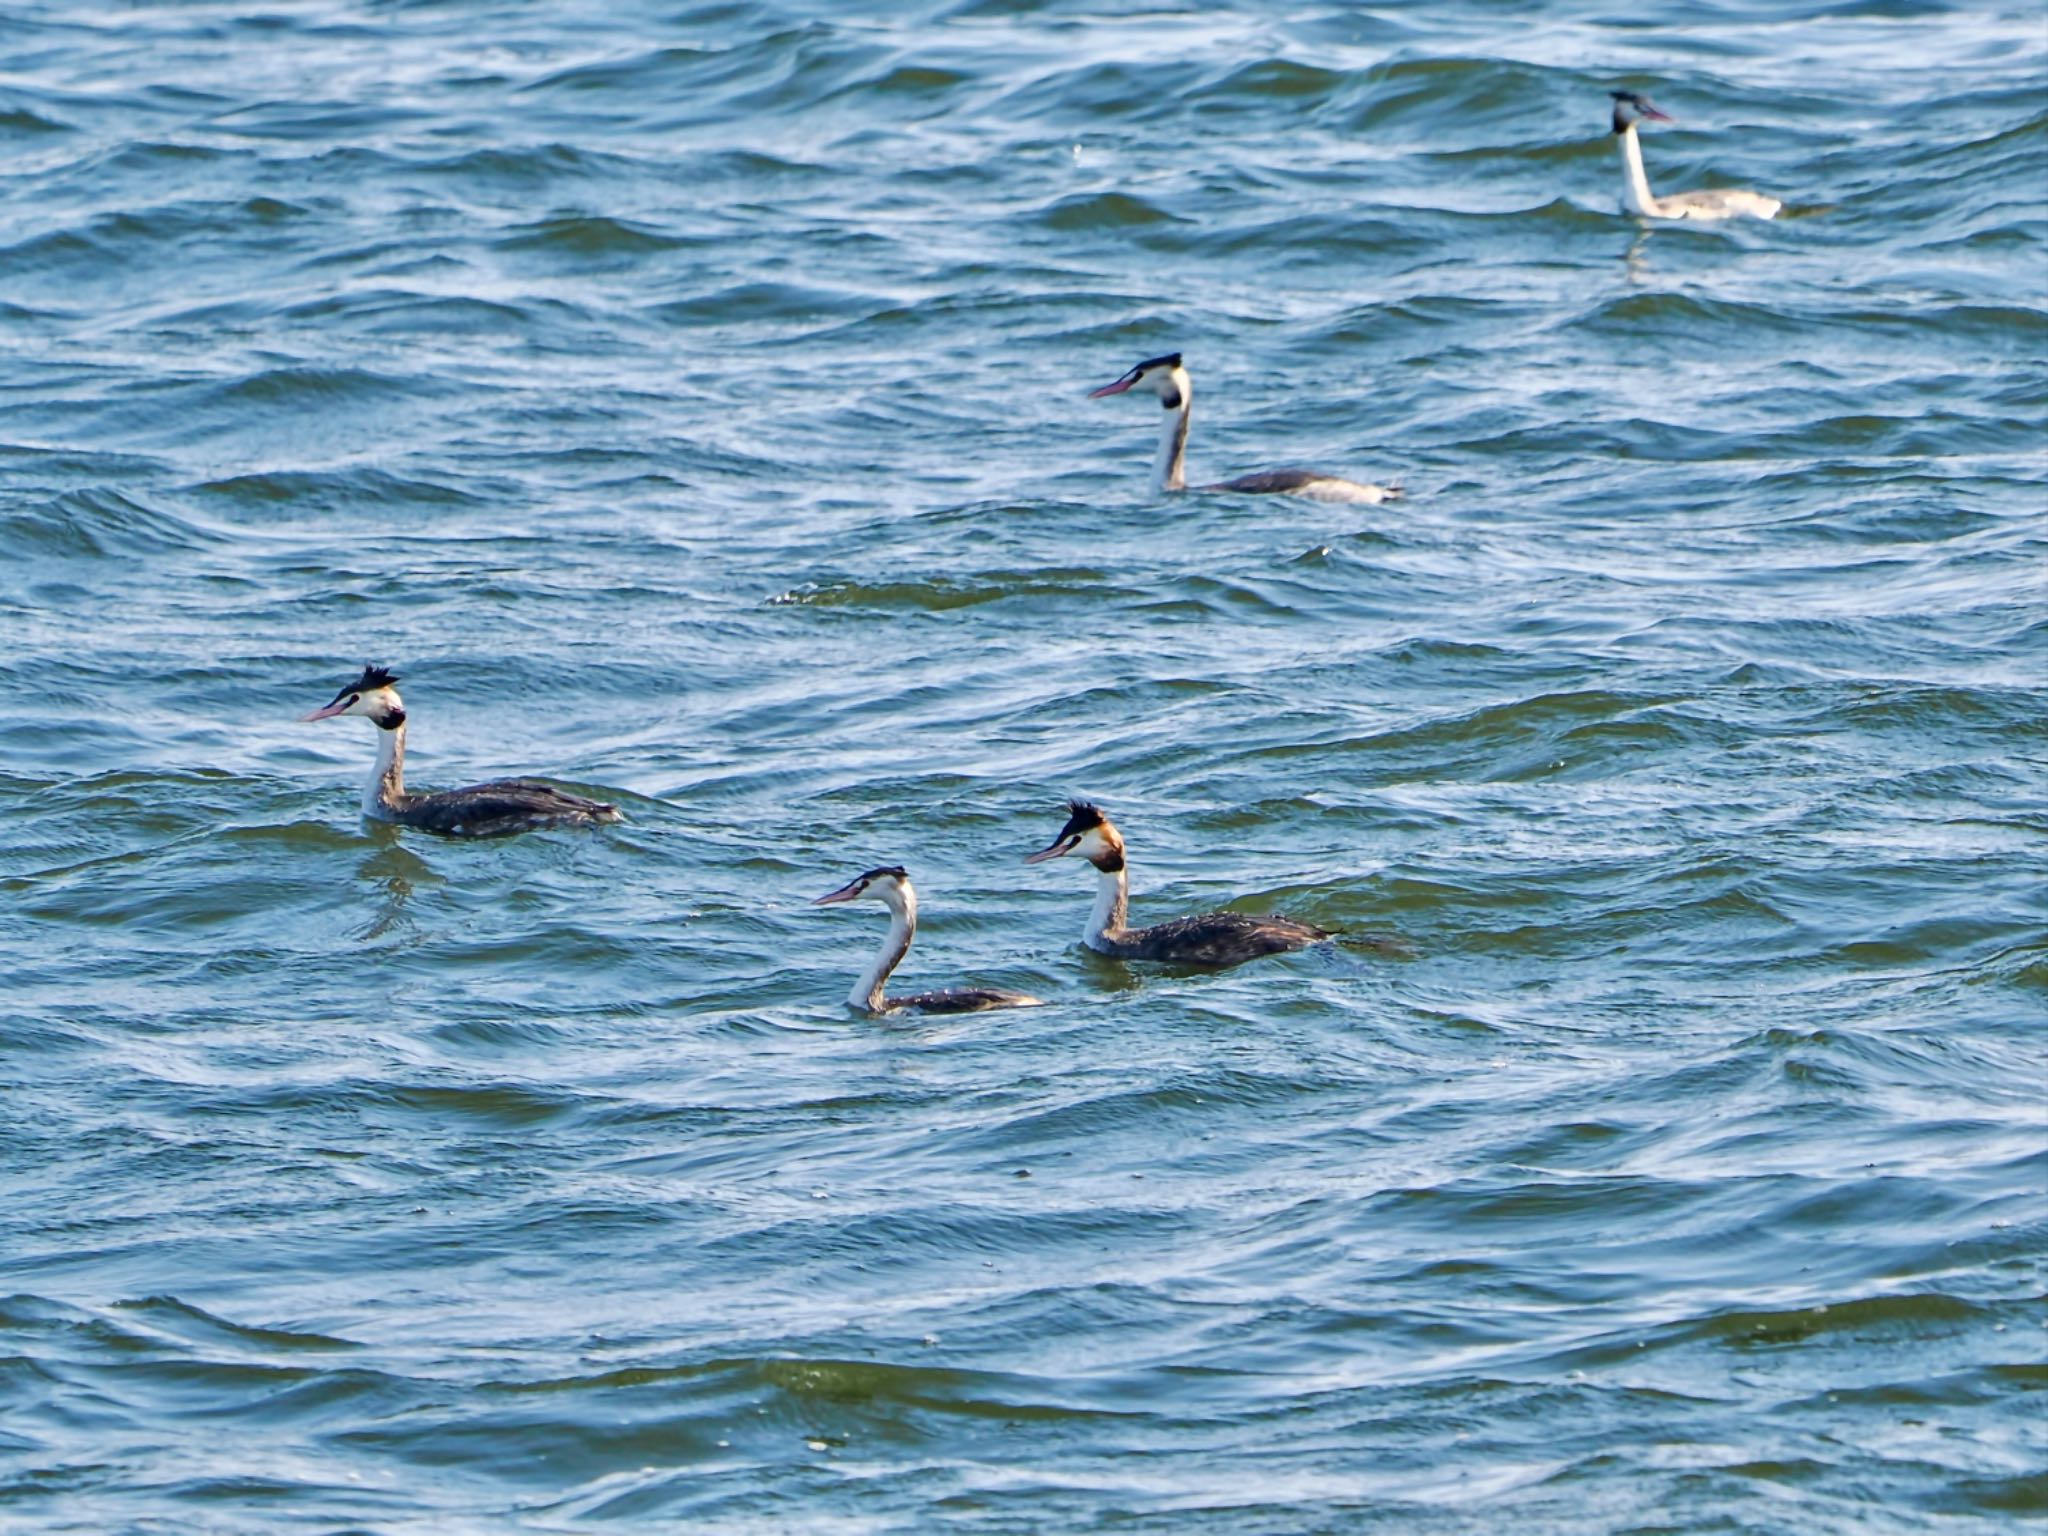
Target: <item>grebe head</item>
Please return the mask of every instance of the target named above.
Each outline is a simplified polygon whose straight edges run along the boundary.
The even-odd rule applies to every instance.
[[[382,729],[391,730],[405,722],[405,711],[395,687],[398,678],[384,667],[366,666],[359,678],[341,689],[330,703],[301,717],[303,721],[315,721],[343,715],[361,715],[370,718]]]
[[[1191,392],[1188,372],[1183,367],[1181,354],[1177,352],[1142,361],[1113,383],[1089,391],[1089,398],[1101,398],[1141,389],[1154,392],[1167,410],[1178,410],[1187,400]]]
[[[1090,802],[1075,800],[1069,803],[1069,819],[1055,838],[1046,848],[1025,857],[1024,863],[1038,863],[1077,852],[1102,871],[1111,874],[1123,867],[1124,851],[1120,835],[1099,807]]]
[[[1656,107],[1644,96],[1636,92],[1617,90],[1609,92],[1613,100],[1613,131],[1618,134],[1633,126],[1639,120],[1670,122],[1674,120]]]
[[[884,866],[869,870],[835,891],[815,899],[813,905],[841,904],[866,899],[878,900],[896,911],[900,911],[911,888],[908,872],[904,866]]]

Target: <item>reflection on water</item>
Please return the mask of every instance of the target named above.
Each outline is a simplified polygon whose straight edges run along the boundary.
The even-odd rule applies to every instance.
[[[1647,249],[1654,232],[1646,223],[1636,233],[1623,256],[1627,274],[1631,281],[1645,282],[1650,276],[1647,260]]]
[[[1164,968],[1156,966],[1134,966],[1116,958],[1099,953],[1076,941],[1070,954],[1080,962],[1080,975],[1092,991],[1110,994],[1134,994],[1146,988],[1148,974],[1156,975],[1165,970],[1185,968]]]
[[[383,938],[401,926],[410,931],[413,926],[405,911],[417,884],[439,885],[445,880],[407,846],[407,842],[426,836],[386,821],[365,819],[364,833],[377,850],[359,864],[358,879],[381,888],[381,895],[370,921],[356,935],[362,942]]]

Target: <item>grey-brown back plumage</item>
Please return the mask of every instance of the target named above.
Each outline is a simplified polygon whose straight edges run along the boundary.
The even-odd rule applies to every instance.
[[[571,793],[536,779],[510,779],[489,782],[440,793],[411,796],[397,814],[403,824],[449,836],[493,837],[549,827],[617,822],[624,819],[616,806]]]
[[[1119,957],[1218,967],[1228,966],[1269,955],[1294,951],[1329,939],[1331,934],[1308,923],[1278,915],[1259,915],[1224,911],[1176,919],[1119,935],[1114,944]]]
[[[884,1011],[906,1010],[932,1014],[965,1013],[992,1009],[1037,1005],[1039,1000],[1024,994],[993,988],[963,987],[885,998]]]

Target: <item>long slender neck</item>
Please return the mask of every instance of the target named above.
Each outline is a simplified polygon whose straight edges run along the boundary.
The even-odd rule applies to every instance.
[[[1185,458],[1191,411],[1191,390],[1181,387],[1178,409],[1165,409],[1156,465],[1156,473],[1161,491],[1175,492],[1186,490]]]
[[[1625,173],[1627,202],[1631,211],[1643,217],[1654,214],[1655,202],[1648,185],[1640,148],[1638,133],[1635,124],[1629,124],[1617,132]]]
[[[403,769],[406,725],[402,719],[393,729],[378,728],[378,756],[376,765],[364,788],[363,813],[373,818],[397,812],[404,803]]]
[[[891,923],[888,933],[870,965],[855,983],[847,997],[849,1007],[878,1013],[883,1010],[885,982],[906,956],[916,929],[916,903],[914,893],[903,892],[901,904],[891,903]]]
[[[1114,870],[1097,867],[1098,887],[1097,896],[1089,917],[1084,942],[1091,948],[1105,948],[1105,941],[1113,941],[1127,929],[1128,877],[1125,865],[1120,858]]]

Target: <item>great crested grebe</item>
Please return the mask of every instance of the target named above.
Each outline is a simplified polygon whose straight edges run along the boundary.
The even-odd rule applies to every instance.
[[[841,904],[869,898],[884,903],[891,915],[891,926],[873,962],[855,983],[847,999],[848,1007],[876,1015],[902,1011],[942,1014],[970,1012],[1009,1007],[1041,1006],[1041,1000],[1026,994],[991,988],[958,988],[885,998],[884,984],[907,954],[916,931],[917,897],[906,868],[898,865],[873,868],[834,892],[815,899],[813,905]]]
[[[1179,352],[1142,361],[1116,381],[1088,392],[1091,399],[1123,394],[1142,387],[1156,395],[1165,411],[1156,467],[1160,490],[1168,492],[1186,491],[1185,461],[1191,409],[1191,380]],[[1295,495],[1326,503],[1376,504],[1402,496],[1400,488],[1361,483],[1315,471],[1286,469],[1248,474],[1232,480],[1198,487],[1201,491]]]
[[[305,722],[345,715],[367,716],[379,729],[378,760],[362,796],[363,815],[450,836],[493,837],[542,828],[616,822],[625,819],[615,806],[585,798],[533,779],[499,780],[435,794],[409,794],[402,783],[407,715],[395,687],[398,678],[384,668],[367,665],[359,679],[341,689],[329,704],[302,717]]]
[[[1667,122],[1674,121],[1639,93],[1618,90],[1609,92],[1613,100],[1612,129],[1620,147],[1625,173],[1625,200],[1628,210],[1640,217],[1676,220],[1719,220],[1744,216],[1771,219],[1783,206],[1779,200],[1750,191],[1738,189],[1715,189],[1657,197],[1649,191],[1636,125],[1640,120]]]
[[[1327,940],[1333,936],[1312,925],[1289,918],[1222,911],[1191,916],[1136,930],[1127,927],[1128,887],[1123,840],[1102,810],[1091,802],[1070,801],[1068,821],[1050,845],[1023,860],[1032,864],[1078,852],[1098,870],[1098,894],[1083,938],[1087,947],[1116,958],[1161,961],[1223,968],[1268,955],[1292,951]]]

